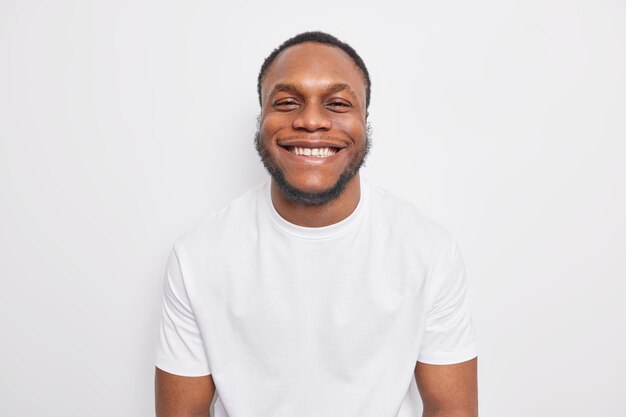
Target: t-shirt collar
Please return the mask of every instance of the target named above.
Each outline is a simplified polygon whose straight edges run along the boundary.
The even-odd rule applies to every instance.
[[[352,229],[364,215],[369,197],[369,191],[366,180],[361,172],[360,179],[360,199],[354,211],[347,217],[337,223],[321,227],[306,227],[294,224],[283,218],[276,210],[271,199],[271,179],[267,181],[263,187],[262,193],[269,216],[272,222],[280,231],[293,236],[305,239],[327,239],[341,235]]]

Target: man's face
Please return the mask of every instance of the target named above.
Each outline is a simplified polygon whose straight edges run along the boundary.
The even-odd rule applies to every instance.
[[[366,122],[367,114],[365,106],[366,93],[363,76],[353,60],[339,48],[317,43],[307,42],[290,47],[280,53],[268,69],[261,87],[262,109],[255,144],[264,164],[287,199],[304,204],[324,204],[338,197],[362,165],[369,149],[369,139]]]

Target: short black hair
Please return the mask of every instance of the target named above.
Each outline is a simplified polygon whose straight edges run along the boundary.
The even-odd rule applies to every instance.
[[[259,72],[257,82],[257,89],[260,106],[262,105],[261,90],[261,85],[267,70],[279,53],[288,48],[295,45],[306,42],[315,42],[340,48],[350,56],[362,73],[364,79],[366,90],[366,108],[368,108],[370,101],[371,83],[368,70],[363,60],[351,46],[346,43],[327,33],[319,31],[311,31],[301,33],[285,41],[272,52],[264,61]]]

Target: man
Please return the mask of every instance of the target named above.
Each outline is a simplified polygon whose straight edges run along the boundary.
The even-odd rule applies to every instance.
[[[358,174],[370,144],[367,121],[371,82],[365,64],[350,46],[322,32],[307,32],[286,41],[266,59],[259,74],[258,89],[261,111],[255,145],[272,178],[210,215],[178,238],[168,260],[161,331],[156,362],[156,408],[158,417],[208,416],[210,404],[216,391],[215,417],[416,417],[420,394],[423,401],[425,417],[477,417],[476,342],[468,305],[464,265],[456,243],[448,231],[409,204],[376,187]]]

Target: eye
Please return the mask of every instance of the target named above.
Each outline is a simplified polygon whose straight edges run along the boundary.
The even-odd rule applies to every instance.
[[[333,100],[328,103],[327,106],[331,110],[337,112],[346,112],[353,106],[349,103],[341,100]]]
[[[296,100],[292,99],[285,99],[274,102],[273,106],[278,110],[281,111],[289,111],[294,109],[298,106],[298,102]]]

